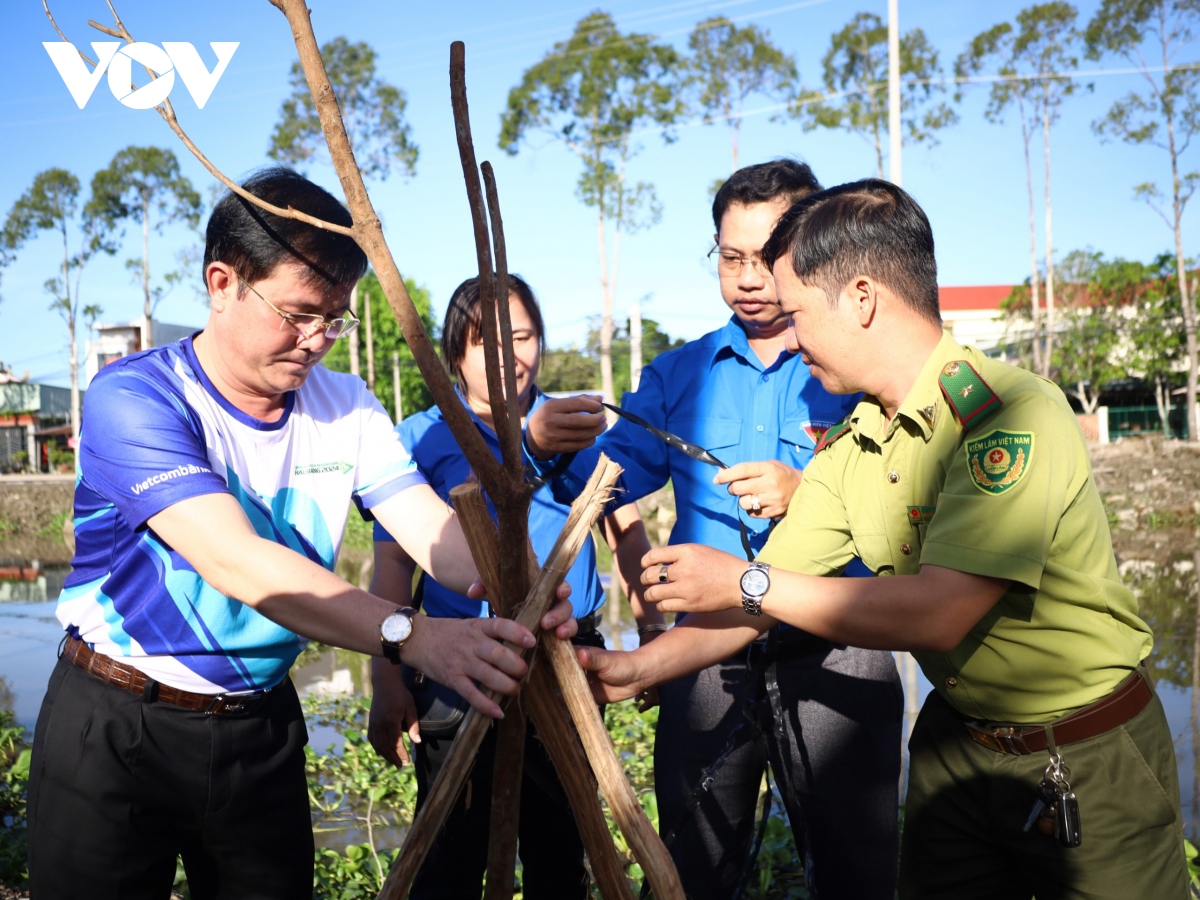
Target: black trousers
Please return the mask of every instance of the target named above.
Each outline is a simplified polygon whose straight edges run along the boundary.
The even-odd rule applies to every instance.
[[[313,844],[303,754],[307,733],[298,698],[289,679],[277,688],[254,711],[242,716],[207,716],[143,698],[91,677],[63,658],[52,673],[35,730],[29,791],[29,852],[31,897],[40,900],[79,897],[166,900],[181,856],[195,900],[275,898],[293,900],[312,897]]]
[[[582,900],[588,896],[588,878],[584,863],[584,848],[566,795],[547,753],[530,721],[526,741],[519,816],[519,857],[522,863],[522,883],[524,900]],[[476,756],[472,773],[416,878],[409,900],[461,900],[480,897],[486,870],[496,738],[496,727],[490,728]],[[417,810],[423,806],[433,783],[448,754],[452,741],[425,740],[414,746],[418,793]],[[598,631],[576,636],[575,644],[603,647],[605,642]]]
[[[783,650],[776,669],[784,717],[782,741],[774,734],[764,684],[760,645],[753,645],[748,652],[687,677],[660,686],[661,709],[655,746],[655,779],[662,834],[678,829],[670,848],[689,900],[729,900],[739,881],[752,843],[759,786],[768,762],[783,798],[813,898],[820,900],[893,900],[898,852],[897,806],[903,708],[900,683],[891,653],[837,647],[795,655]],[[689,796],[731,739],[734,747],[692,814],[686,815]]]

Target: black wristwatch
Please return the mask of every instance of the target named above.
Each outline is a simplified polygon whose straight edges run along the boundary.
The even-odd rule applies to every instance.
[[[399,664],[401,648],[411,638],[413,631],[413,617],[417,614],[416,610],[410,607],[401,607],[382,621],[380,631],[381,643],[383,656],[394,664]]]
[[[742,608],[748,615],[761,616],[761,604],[763,597],[770,588],[769,565],[755,561],[750,563],[748,568],[741,577],[740,584],[742,595]]]

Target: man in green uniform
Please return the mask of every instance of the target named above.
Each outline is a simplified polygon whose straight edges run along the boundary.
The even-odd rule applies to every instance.
[[[1175,758],[1165,715],[1141,665],[1153,638],[1118,576],[1108,528],[1081,431],[1062,392],[1054,384],[960,346],[941,328],[932,232],[921,207],[895,185],[873,179],[829,189],[798,202],[780,221],[763,252],[792,325],[790,342],[828,391],[866,395],[846,420],[827,434],[757,565],[697,544],[658,548],[644,558],[647,598],[665,611],[703,612],[632,654],[580,651],[602,700],[617,700],[725,657],[779,620],[844,645],[913,651],[934,687],[913,732],[900,883],[903,898],[1186,898],[1188,893]],[[832,579],[857,555],[882,579]]]

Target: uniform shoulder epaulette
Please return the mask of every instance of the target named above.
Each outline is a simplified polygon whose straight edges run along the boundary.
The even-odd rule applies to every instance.
[[[969,430],[998,410],[1004,404],[972,365],[964,359],[945,364],[939,379],[939,385],[944,396],[964,429]]]
[[[817,444],[814,450],[814,455],[821,452],[850,431],[850,421],[848,417],[841,422],[827,429],[821,439]]]

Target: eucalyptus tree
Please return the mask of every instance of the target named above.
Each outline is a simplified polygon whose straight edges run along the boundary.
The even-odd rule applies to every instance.
[[[354,153],[354,158],[366,182],[386,180],[397,169],[407,178],[415,175],[419,151],[405,116],[407,102],[406,93],[377,76],[376,51],[366,42],[352,43],[342,35],[321,45],[320,53]],[[283,103],[269,145],[268,154],[272,159],[299,168],[328,153],[320,120],[301,64],[298,60],[292,66],[290,74],[292,93]],[[358,330],[349,335],[350,371],[357,376],[360,371]],[[367,382],[370,390],[375,391],[374,342],[367,339]],[[369,335],[373,330],[372,307],[366,304],[363,331]],[[351,297],[352,310],[357,316],[359,291],[356,286]]]
[[[822,90],[803,89],[798,92],[791,105],[791,115],[801,120],[805,131],[821,128],[840,129],[862,136],[872,144],[875,153],[878,178],[884,178],[884,138],[888,128],[888,70],[887,25],[876,14],[862,12],[831,37],[831,43],[822,60]],[[940,99],[945,92],[938,52],[928,41],[922,29],[914,28],[900,38],[900,73],[904,82],[901,94],[901,119],[905,143],[937,144],[936,131],[956,123],[957,115],[951,107]]]
[[[1030,147],[1036,130],[1035,112],[1036,100],[1032,95],[1036,88],[1036,83],[1018,76],[1014,45],[1015,31],[1011,23],[1002,22],[974,37],[955,62],[955,74],[961,88],[971,78],[985,71],[996,79],[991,84],[984,118],[995,124],[1002,124],[1010,108],[1015,108],[1021,131],[1027,191],[1030,256],[1030,280],[1029,285],[1032,327],[1031,344],[1032,368],[1039,373],[1046,371],[1042,361],[1042,321],[1040,284],[1041,280],[1037,249],[1036,211]]]
[[[751,24],[740,28],[724,16],[715,16],[698,23],[689,36],[688,43],[691,54],[685,63],[694,104],[704,115],[706,124],[726,123],[730,139],[731,171],[737,171],[741,128],[746,100],[756,94],[769,98],[782,98],[794,91],[797,73],[794,59],[771,42],[768,33]]]
[[[1194,285],[1188,280],[1182,226],[1183,214],[1195,188],[1200,172],[1182,173],[1180,161],[1200,127],[1200,74],[1193,63],[1180,64],[1180,54],[1192,44],[1200,23],[1200,0],[1103,0],[1085,29],[1087,56],[1095,60],[1107,55],[1121,58],[1140,74],[1143,86],[1115,102],[1104,117],[1092,124],[1101,138],[1113,138],[1130,144],[1155,146],[1165,153],[1171,170],[1169,196],[1151,180],[1135,186],[1135,195],[1148,203],[1173,231],[1176,270],[1184,325],[1187,367],[1186,406],[1189,441],[1200,441],[1197,407],[1198,354],[1197,345],[1197,318]]]
[[[641,128],[660,130],[665,141],[673,140],[670,128],[687,112],[680,94],[682,62],[678,52],[648,35],[620,32],[608,12],[595,11],[578,22],[570,38],[557,43],[543,59],[525,71],[519,84],[510,90],[501,123],[499,147],[514,156],[533,134],[545,134],[574,153],[583,164],[575,194],[586,206],[596,211],[603,308],[600,337],[602,391],[607,402],[615,402],[612,361],[613,312],[622,234],[656,224],[662,213],[652,183],[629,180],[627,165],[640,149],[635,133]],[[613,237],[610,257],[606,232],[611,228]]]
[[[198,227],[202,206],[200,195],[181,172],[177,158],[169,148],[129,146],[117,152],[108,166],[94,174],[91,186],[92,194],[85,211],[86,215],[103,222],[107,229],[114,230],[126,221],[140,221],[142,242],[141,258],[128,260],[126,266],[138,274],[143,294],[142,349],[153,347],[152,316],[166,289],[162,286],[151,287],[150,236],[152,231],[158,234],[170,223],[181,221],[193,228]],[[170,286],[181,279],[179,273],[171,272],[163,280]]]
[[[1048,377],[1055,338],[1055,282],[1051,190],[1051,131],[1058,118],[1063,99],[1075,91],[1078,85],[1065,75],[1077,68],[1078,60],[1073,51],[1080,37],[1075,27],[1076,9],[1067,2],[1052,2],[1032,5],[1017,14],[1015,23],[1002,22],[976,36],[955,62],[955,72],[960,88],[973,77],[983,76],[992,79],[985,115],[990,122],[1002,123],[1008,110],[1015,108],[1021,126],[1028,197],[1031,271],[1032,359],[1034,370]],[[1033,175],[1030,148],[1039,123],[1042,131],[1044,176],[1045,290],[1046,321],[1043,328],[1036,232]]]
[[[81,306],[80,282],[83,269],[97,252],[114,253],[115,249],[103,221],[80,207],[80,181],[73,173],[60,168],[50,168],[36,175],[31,185],[13,204],[0,231],[0,244],[4,261],[11,262],[28,241],[42,232],[52,232],[62,239],[62,260],[56,275],[45,282],[45,290],[53,297],[49,308],[58,313],[67,325],[68,335],[72,435],[78,439],[81,418],[78,373],[77,327],[80,315],[92,322],[102,311],[97,305]]]
[[[1143,264],[1120,259],[1106,260],[1101,253],[1090,250],[1076,250],[1064,256],[1060,268],[1064,289],[1060,330],[1052,364],[1065,390],[1075,396],[1085,414],[1095,413],[1105,383],[1125,376],[1128,372],[1122,364],[1122,350],[1127,344],[1127,327],[1144,285],[1146,273]]]
[[[1153,384],[1159,417],[1164,435],[1170,435],[1170,394],[1173,380],[1185,358],[1185,333],[1174,253],[1163,253],[1145,267],[1143,286],[1137,298],[1136,313],[1128,328],[1129,357],[1128,362],[1130,372]]]

